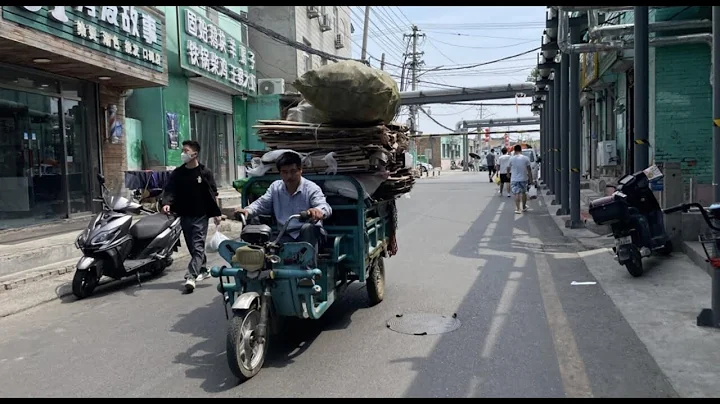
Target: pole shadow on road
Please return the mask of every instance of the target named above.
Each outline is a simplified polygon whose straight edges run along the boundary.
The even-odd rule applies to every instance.
[[[462,325],[458,330],[442,335],[429,356],[400,360],[412,363],[417,375],[405,393],[405,397],[565,397],[552,339],[547,322],[534,261],[534,246],[514,242],[513,228],[529,235],[529,219],[538,214],[532,211],[517,219],[512,199],[496,197],[492,199],[449,253],[455,257],[485,261],[478,276],[456,311]],[[485,234],[489,225],[498,215],[492,234]]]
[[[183,315],[170,331],[193,336],[202,340],[176,356],[175,362],[189,367],[185,373],[188,378],[202,380],[200,387],[208,393],[216,393],[228,390],[238,386],[238,382],[228,368],[226,353],[227,322],[223,308],[223,297],[219,294],[208,304]],[[269,349],[264,368],[283,368],[291,364],[301,355],[308,350],[322,331],[344,329],[350,326],[352,315],[358,310],[369,307],[363,284],[354,284],[349,287],[345,294],[332,305],[320,320],[290,318],[283,321],[278,335],[271,336]],[[251,379],[246,383],[252,383],[256,379]],[[228,315],[232,314],[228,309]]]

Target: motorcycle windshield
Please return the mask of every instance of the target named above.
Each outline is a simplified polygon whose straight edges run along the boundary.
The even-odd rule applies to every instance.
[[[105,204],[113,210],[122,210],[128,207],[130,200],[126,197],[122,191],[123,189],[122,183],[108,184],[106,183],[103,189],[103,199],[105,200]]]

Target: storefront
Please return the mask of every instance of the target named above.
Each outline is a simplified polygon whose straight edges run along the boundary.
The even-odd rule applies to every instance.
[[[125,152],[124,101],[130,89],[166,85],[167,79],[164,46],[165,34],[163,13],[150,7],[116,6],[3,6],[0,21],[0,52],[3,56],[0,65],[0,208],[0,229],[23,227],[93,211],[92,194],[97,191],[96,172],[104,172],[111,187],[121,183],[126,164]]]

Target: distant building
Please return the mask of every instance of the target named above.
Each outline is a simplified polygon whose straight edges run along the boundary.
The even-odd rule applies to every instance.
[[[348,58],[352,56],[350,39],[351,29],[350,6],[248,6],[248,14],[250,20],[281,35],[318,50],[331,54]],[[328,60],[278,42],[255,30],[249,30],[249,46],[256,51],[256,69],[258,79],[285,79],[285,92],[295,91],[291,83],[307,71],[327,64]]]

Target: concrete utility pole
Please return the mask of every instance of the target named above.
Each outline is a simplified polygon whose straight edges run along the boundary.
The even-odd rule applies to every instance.
[[[417,52],[417,46],[418,38],[425,36],[419,33],[419,28],[413,24],[411,34],[404,34],[404,38],[409,37],[412,42],[412,49],[410,66],[411,82],[411,91],[417,91],[418,75],[419,66],[423,63],[420,58],[424,52]],[[409,105],[410,115],[410,130],[412,135],[417,135],[418,127],[418,109],[417,105]],[[411,139],[409,147],[410,147],[410,151],[413,157],[414,164],[417,157],[416,142]]]
[[[367,46],[368,32],[370,12],[370,6],[366,6],[365,9],[364,23],[363,32],[362,44],[361,55],[361,60],[366,60],[367,52]]]
[[[649,38],[648,23],[649,17],[648,10],[648,6],[634,6],[634,139],[634,171],[637,172],[643,170],[649,166],[649,147],[648,143],[649,131],[649,81],[648,77],[649,71]]]
[[[712,6],[712,30],[713,40],[712,47],[713,77],[713,121],[714,119],[712,144],[713,150],[713,173],[712,182],[714,195],[713,202],[720,202],[720,6]]]
[[[385,53],[382,53],[381,57],[381,61],[380,68],[382,70],[384,70],[385,62]]]

